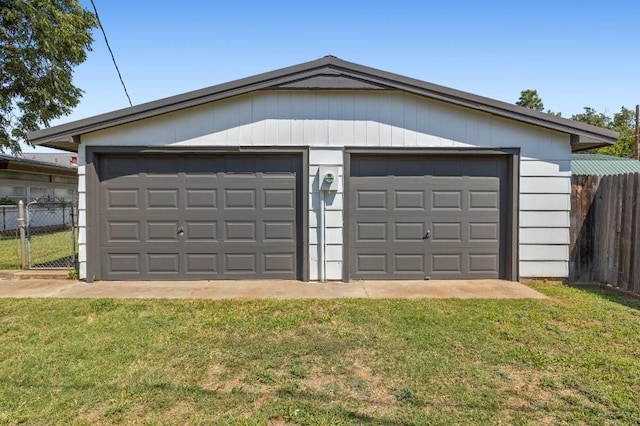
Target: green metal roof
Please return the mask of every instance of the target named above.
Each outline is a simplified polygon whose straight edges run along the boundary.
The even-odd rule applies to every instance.
[[[571,175],[612,175],[632,173],[640,173],[640,161],[631,158],[627,158],[598,154],[572,154]]]

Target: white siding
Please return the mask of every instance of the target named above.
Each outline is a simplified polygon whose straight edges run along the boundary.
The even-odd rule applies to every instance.
[[[319,280],[318,269],[320,228],[318,226],[320,211],[320,181],[318,170],[320,165],[331,166],[338,166],[338,172],[339,190],[325,193],[325,231],[326,279],[331,280],[342,280],[343,222],[343,188],[341,184],[344,180],[344,173],[343,162],[344,154],[342,149],[331,148],[329,149],[314,149],[309,152],[309,179],[310,183],[309,200],[309,258],[312,266],[310,270],[310,280]]]
[[[275,91],[254,93],[83,135],[83,145],[102,146],[256,146],[310,146],[310,195],[309,232],[311,242],[309,248],[311,279],[317,278],[317,224],[317,165],[338,165],[343,180],[343,147],[476,147],[521,148],[520,175],[520,224],[521,230],[520,251],[535,259],[520,260],[521,276],[567,276],[568,252],[563,248],[551,252],[552,259],[538,258],[536,246],[568,246],[568,234],[570,162],[571,155],[569,135],[412,95],[389,91],[350,91],[328,92],[298,91]],[[342,278],[342,261],[333,259],[342,252],[343,202],[341,190],[327,207],[327,253],[332,253],[327,265],[327,279]],[[85,225],[81,222],[81,277],[86,260]],[[555,234],[553,243],[529,236]],[[78,161],[84,167],[84,151],[81,145]],[[80,174],[80,192],[84,193],[84,174]]]
[[[78,236],[78,246],[79,277],[83,279],[87,279],[87,257],[86,244],[87,240],[86,223],[87,208],[86,197],[86,167],[85,144],[80,144],[78,148],[78,178],[79,176],[78,191],[79,195],[78,202],[79,217]],[[88,213],[97,215],[97,212],[90,212]]]

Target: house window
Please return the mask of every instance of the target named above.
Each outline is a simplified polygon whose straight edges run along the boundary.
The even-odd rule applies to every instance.
[[[46,197],[52,196],[52,191],[50,188],[34,187],[30,187],[29,192],[29,201],[34,201],[39,199],[48,198]]]
[[[72,188],[54,188],[54,196],[56,199],[60,199],[66,201],[71,201],[75,199],[75,190]]]

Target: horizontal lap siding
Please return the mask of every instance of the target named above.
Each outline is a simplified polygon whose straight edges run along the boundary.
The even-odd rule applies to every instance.
[[[310,146],[309,250],[311,278],[317,277],[317,187],[314,182],[319,164],[340,166],[340,179],[344,179],[342,147],[422,147],[455,148],[474,147],[521,148],[520,181],[520,227],[530,229],[521,234],[520,247],[521,253],[520,276],[549,276],[549,272],[562,271],[569,258],[562,249],[537,250],[535,246],[568,245],[569,240],[556,239],[554,244],[527,238],[538,230],[543,234],[568,227],[569,208],[570,136],[409,94],[389,91],[349,92],[274,91],[249,94],[84,135],[79,155],[81,210],[85,213],[84,191],[84,146],[179,146],[192,147],[225,146],[269,147]],[[327,263],[327,279],[342,278],[342,261],[334,259],[342,249],[343,195],[341,190],[327,207]],[[81,224],[81,269],[86,261],[84,220]]]
[[[570,161],[562,159],[544,161],[538,158],[523,158],[521,162],[520,191],[520,255],[520,276],[525,277],[568,277],[568,272],[571,181],[570,183]]]

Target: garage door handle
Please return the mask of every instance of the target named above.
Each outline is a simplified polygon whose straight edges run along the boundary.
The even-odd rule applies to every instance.
[[[431,231],[429,230],[427,230],[425,236],[424,234],[423,240],[429,239],[430,237],[430,235]]]
[[[180,227],[177,232],[177,235],[182,236],[184,235],[184,228],[182,227]]]

